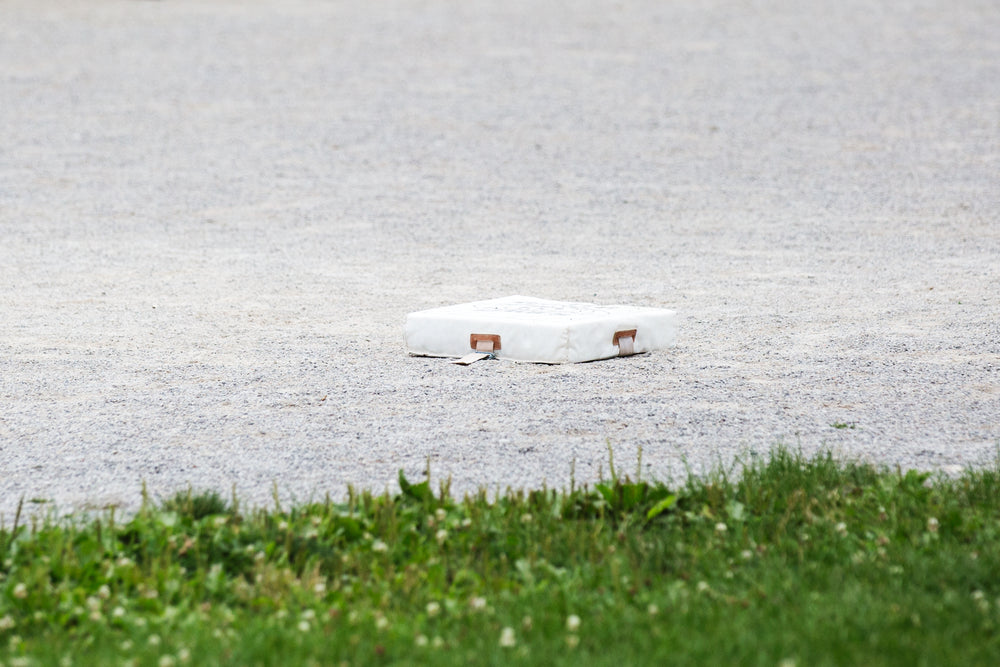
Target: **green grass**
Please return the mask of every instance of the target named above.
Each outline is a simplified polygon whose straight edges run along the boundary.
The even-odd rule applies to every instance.
[[[619,664],[1000,665],[1000,470],[978,470],[954,480],[836,461],[828,455],[809,460],[780,449],[732,478],[721,471],[678,488],[614,477],[592,488],[509,492],[493,499],[485,493],[459,500],[402,478],[399,496],[352,494],[346,503],[327,502],[266,511],[246,511],[213,493],[186,493],[122,520],[109,513],[98,518],[36,519],[0,529],[0,661],[6,665],[354,664]]]

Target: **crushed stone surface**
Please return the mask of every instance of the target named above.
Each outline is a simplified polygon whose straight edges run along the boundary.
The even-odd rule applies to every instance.
[[[762,457],[776,445],[920,470],[954,471],[997,463],[1000,424],[1000,6],[990,0],[611,2],[318,2],[8,0],[0,4],[0,513],[8,524],[19,502],[70,512],[139,505],[143,484],[155,500],[189,488],[235,492],[246,505],[343,497],[347,487],[394,490],[398,473],[452,480],[452,492],[591,482],[608,471],[609,447],[619,471],[645,477],[669,480]],[[573,301],[673,308],[680,314],[680,341],[669,351],[586,364],[550,366],[487,361],[465,367],[405,354],[401,325],[410,311],[512,294]]]

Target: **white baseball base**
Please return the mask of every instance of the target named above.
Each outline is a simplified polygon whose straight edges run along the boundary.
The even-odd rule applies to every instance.
[[[509,297],[443,307],[408,314],[405,325],[405,342],[410,355],[446,357],[461,357],[476,353],[517,361],[556,364],[582,362],[659,350],[673,345],[677,333],[676,314],[673,310],[627,306],[605,306],[583,303],[553,301],[521,296]]]

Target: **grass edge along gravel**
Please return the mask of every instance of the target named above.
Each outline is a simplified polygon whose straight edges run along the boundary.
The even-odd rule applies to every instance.
[[[212,664],[679,664],[717,662],[769,665],[1000,664],[1000,467],[967,471],[957,479],[837,460],[828,452],[811,458],[779,448],[731,476],[721,469],[675,488],[616,475],[592,487],[507,492],[490,499],[485,491],[455,501],[444,484],[436,494],[428,480],[413,484],[400,473],[400,494],[350,493],[346,503],[325,502],[247,512],[213,492],[183,493],[122,519],[111,511],[92,517],[37,517],[0,529],[0,664],[147,665]]]

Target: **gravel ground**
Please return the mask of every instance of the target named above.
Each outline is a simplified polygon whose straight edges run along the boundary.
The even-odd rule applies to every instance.
[[[5,0],[0,7],[0,508],[8,524],[19,498],[50,501],[62,511],[138,505],[143,482],[157,499],[188,487],[236,491],[249,504],[344,495],[346,485],[391,490],[398,469],[417,479],[429,461],[435,478],[453,477],[453,491],[564,484],[592,480],[607,466],[609,444],[620,467],[634,472],[641,446],[643,474],[664,479],[765,454],[776,444],[926,470],[994,464],[1000,439],[1000,9],[993,0],[684,2],[632,1],[181,2]],[[483,361],[467,368],[405,354],[401,325],[409,311],[507,294],[673,308],[682,317],[679,344],[668,352],[564,367]]]

